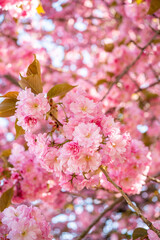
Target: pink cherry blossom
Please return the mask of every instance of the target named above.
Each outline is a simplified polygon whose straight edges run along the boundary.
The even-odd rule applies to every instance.
[[[159,238],[155,232],[149,229],[148,232],[147,230],[149,240],[159,240]],[[153,226],[159,230],[160,230],[160,221],[155,221],[153,224]]]
[[[34,240],[43,239],[47,240],[51,239],[49,233],[50,229],[45,219],[41,214],[40,210],[38,208],[34,207],[28,207],[24,205],[19,205],[16,210],[12,207],[10,207],[6,208],[3,212],[4,216],[2,218],[2,223],[8,225],[10,230],[9,229],[8,239],[19,240],[30,240],[30,239]]]
[[[44,119],[44,115],[50,110],[50,106],[47,100],[47,99],[44,98],[44,94],[38,94],[36,97],[31,91],[31,90],[26,88],[26,89],[21,92],[18,96],[17,99],[19,100],[17,103],[16,118],[17,116],[18,120],[17,124],[23,128],[27,131],[33,130],[31,129],[35,127],[36,127],[39,120],[43,120]]]
[[[75,127],[75,129],[73,133],[74,141],[77,141],[80,146],[84,147],[89,148],[89,147],[94,150],[98,149],[102,140],[102,135],[100,133],[100,128],[94,123],[90,123],[84,124],[86,123],[80,123],[79,125]]]
[[[71,103],[70,106],[70,108],[71,112],[72,112],[78,116],[82,118],[83,116],[86,117],[92,117],[93,113],[94,113],[96,108],[96,104],[91,100],[85,97],[84,97],[76,99],[76,101]]]
[[[124,0],[84,0],[78,1],[64,0],[58,1],[40,0],[0,0],[0,103],[0,116],[6,116],[5,120],[0,117],[0,198],[8,189],[13,188],[13,195],[10,206],[0,213],[0,239],[4,240],[13,239],[37,240],[62,239],[77,239],[100,214],[108,207],[115,203],[120,196],[119,192],[107,179],[101,170],[101,166],[116,184],[120,187],[139,208],[143,215],[159,230],[159,194],[160,152],[160,86],[159,81],[160,53],[159,25],[160,9],[150,8],[154,1],[148,0],[138,1]],[[133,238],[132,234],[136,228],[143,227],[142,219],[123,201],[115,206],[100,219],[84,237],[93,240],[110,238],[115,239]],[[29,65],[33,61],[34,54],[41,65],[37,76],[30,75],[33,85],[38,80],[41,85],[40,72],[42,81],[43,93],[34,94],[27,83],[28,88],[22,90],[18,84],[20,72],[24,76]],[[56,85],[66,83],[76,87],[65,94],[66,87],[55,91]],[[159,239],[153,230],[148,230],[148,239]],[[36,73],[34,63],[28,68],[27,75],[32,72]],[[6,92],[16,91],[14,96],[5,97]],[[17,125],[24,129],[25,133],[16,138],[21,129]],[[15,116],[7,117],[15,111]],[[153,10],[152,14],[148,14],[148,10]],[[17,102],[15,98],[18,93]]]

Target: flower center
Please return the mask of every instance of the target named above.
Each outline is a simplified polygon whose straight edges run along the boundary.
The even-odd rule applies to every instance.
[[[38,108],[38,104],[36,103],[34,103],[33,106],[33,108]]]
[[[22,236],[25,236],[27,232],[25,231],[23,231],[22,234]]]
[[[87,110],[87,106],[83,105],[81,108],[82,111],[86,112]]]
[[[86,136],[86,138],[90,138],[91,134],[92,133],[88,133]]]
[[[86,154],[85,159],[86,161],[90,161],[91,160],[91,156],[87,155]]]

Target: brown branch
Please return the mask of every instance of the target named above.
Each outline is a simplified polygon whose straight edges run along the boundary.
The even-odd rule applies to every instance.
[[[102,166],[100,166],[101,171],[103,172],[106,178],[118,191],[119,192],[121,193],[124,199],[125,199],[129,206],[133,208],[136,213],[143,221],[148,227],[158,235],[159,238],[160,236],[160,230],[156,229],[150,221],[142,215],[141,210],[135,205],[134,205],[127,195],[122,189],[122,188],[117,185],[110,177],[107,172],[107,170],[106,172]]]
[[[147,176],[148,180],[153,181],[160,184],[160,179],[156,179],[158,178],[148,176],[148,178]]]
[[[17,43],[17,38],[13,37],[9,35],[3,34],[5,33],[0,32],[0,37],[5,37],[13,41],[13,43],[14,41],[16,45],[19,46]]]
[[[148,25],[152,31],[157,32],[157,29],[154,29],[150,24]]]
[[[140,58],[142,55],[144,51],[152,42],[160,33],[160,31],[159,31],[157,32],[156,32],[152,38],[150,40],[145,46],[141,48],[141,50],[139,54],[132,62],[132,63],[127,66],[122,72],[123,73],[121,73],[115,77],[115,81],[113,82],[106,93],[101,100],[102,102],[110,92],[114,85],[117,84],[124,75],[129,72],[129,71],[135,64]]]
[[[138,91],[137,89],[135,93],[137,93],[147,89],[156,85],[160,83],[160,79],[152,83],[146,87],[142,88],[139,88]]]
[[[134,40],[132,40],[128,43],[134,43],[134,44],[138,49],[142,50],[142,47],[137,44]]]
[[[119,198],[104,210],[93,222],[89,225],[85,231],[81,233],[81,235],[75,240],[80,240],[84,238],[86,236],[93,226],[95,226],[105,214],[111,210],[119,203],[123,201],[123,197],[121,197]]]
[[[63,126],[63,124],[53,115],[50,116],[54,119],[52,120],[55,120],[59,126]]]
[[[18,80],[12,76],[8,74],[5,75],[0,77],[2,77],[5,78],[15,85],[19,87],[20,87],[18,83]]]
[[[156,71],[152,66],[151,64],[150,67],[154,75],[157,80],[159,79],[159,77]]]
[[[156,81],[152,83],[146,87],[143,88],[139,87],[136,91],[135,93],[137,93],[141,91],[145,90],[156,85],[160,83],[160,79],[157,73],[151,65],[150,67],[154,75],[157,80],[158,81]]]

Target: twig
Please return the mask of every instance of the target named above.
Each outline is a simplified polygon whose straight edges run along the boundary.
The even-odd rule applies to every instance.
[[[93,226],[95,226],[104,215],[115,207],[118,203],[122,202],[123,198],[124,197],[121,197],[119,198],[108,207],[91,223],[84,232],[80,233],[82,234],[75,240],[80,240],[84,238],[86,236]]]
[[[152,42],[160,33],[159,31],[157,31],[147,44],[143,47],[142,47],[140,52],[138,56],[132,61],[132,63],[127,66],[122,72],[123,73],[121,73],[115,77],[115,80],[111,85],[106,93],[101,100],[102,102],[110,92],[113,86],[118,83],[123,76],[131,69],[140,58],[142,55],[144,51]]]
[[[17,38],[13,37],[12,37],[9,35],[3,34],[5,33],[0,32],[0,38],[1,36],[4,37],[8,38],[15,42],[15,43],[19,48],[19,45],[17,43]]]
[[[148,25],[152,31],[157,32],[157,29],[155,29],[150,25]]]
[[[153,67],[152,66],[151,64],[150,67],[154,75],[157,80],[159,79],[159,77],[157,73]]]
[[[53,119],[53,120],[57,121],[56,122],[59,126],[63,126],[63,125],[54,115],[50,114],[50,115]]]
[[[132,207],[137,214],[150,229],[155,232],[158,236],[159,238],[160,236],[160,230],[156,229],[150,221],[142,215],[141,210],[135,205],[134,205],[127,195],[122,189],[122,188],[117,185],[110,177],[107,172],[107,170],[106,172],[102,166],[100,166],[101,171],[102,171],[109,182],[120,192],[128,204],[128,205]]]
[[[139,88],[138,91],[137,89],[135,93],[137,93],[147,89],[156,85],[160,83],[160,79],[152,83],[146,87],[142,88]]]
[[[158,178],[148,176],[148,178],[147,176],[148,180],[150,180],[160,184],[160,179],[156,179]]]
[[[18,80],[12,76],[8,74],[7,74],[3,76],[1,76],[5,78],[15,85],[19,87],[20,87],[18,83]]]
[[[157,80],[158,81],[156,81],[152,83],[146,87],[143,88],[139,87],[136,91],[135,93],[137,93],[141,91],[145,90],[156,85],[160,83],[160,79],[157,73],[151,65],[150,66],[150,67],[154,75]]]
[[[128,43],[134,43],[134,44],[138,49],[142,50],[142,47],[137,44],[134,40],[132,40]]]
[[[138,89],[140,88],[137,82],[135,81],[137,80],[135,80],[130,77],[131,80],[135,85]]]

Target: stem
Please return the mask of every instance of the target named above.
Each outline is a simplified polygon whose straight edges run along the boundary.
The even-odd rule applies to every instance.
[[[132,63],[127,66],[122,72],[123,73],[121,73],[115,77],[115,80],[111,85],[106,93],[101,100],[102,102],[110,92],[113,86],[118,83],[123,76],[131,69],[140,58],[144,51],[152,42],[160,33],[159,31],[157,31],[147,44],[143,47],[142,47],[140,52],[138,56],[134,59]]]
[[[160,184],[160,179],[156,179],[158,178],[148,176],[147,178],[151,181],[153,181]]]
[[[144,88],[140,88],[134,93],[137,93],[147,89],[156,85],[160,83],[160,79],[152,83],[146,87]]]
[[[66,113],[65,108],[63,104],[64,103],[58,103],[57,102],[58,106],[59,104],[62,109],[65,115],[66,120],[66,122],[68,118],[69,119]]]
[[[75,240],[80,240],[84,238],[88,233],[94,225],[96,225],[99,221],[104,215],[115,207],[118,203],[122,202],[123,198],[124,197],[121,197],[119,198],[104,210],[93,222],[89,225],[85,231],[81,233],[81,235]]]
[[[57,122],[59,126],[63,126],[63,125],[56,117],[52,115],[52,118]]]
[[[117,185],[110,177],[107,172],[107,170],[106,172],[102,166],[100,166],[101,171],[102,171],[109,182],[121,193],[124,199],[125,199],[129,206],[130,206],[134,209],[137,214],[150,229],[155,232],[158,236],[159,238],[160,236],[160,231],[154,227],[152,223],[146,218],[142,215],[141,211],[138,207],[134,205],[127,195],[122,189],[122,188]]]
[[[5,78],[15,85],[19,87],[21,86],[18,84],[18,79],[17,79],[14,77],[8,74],[7,74],[3,76],[1,76]]]

